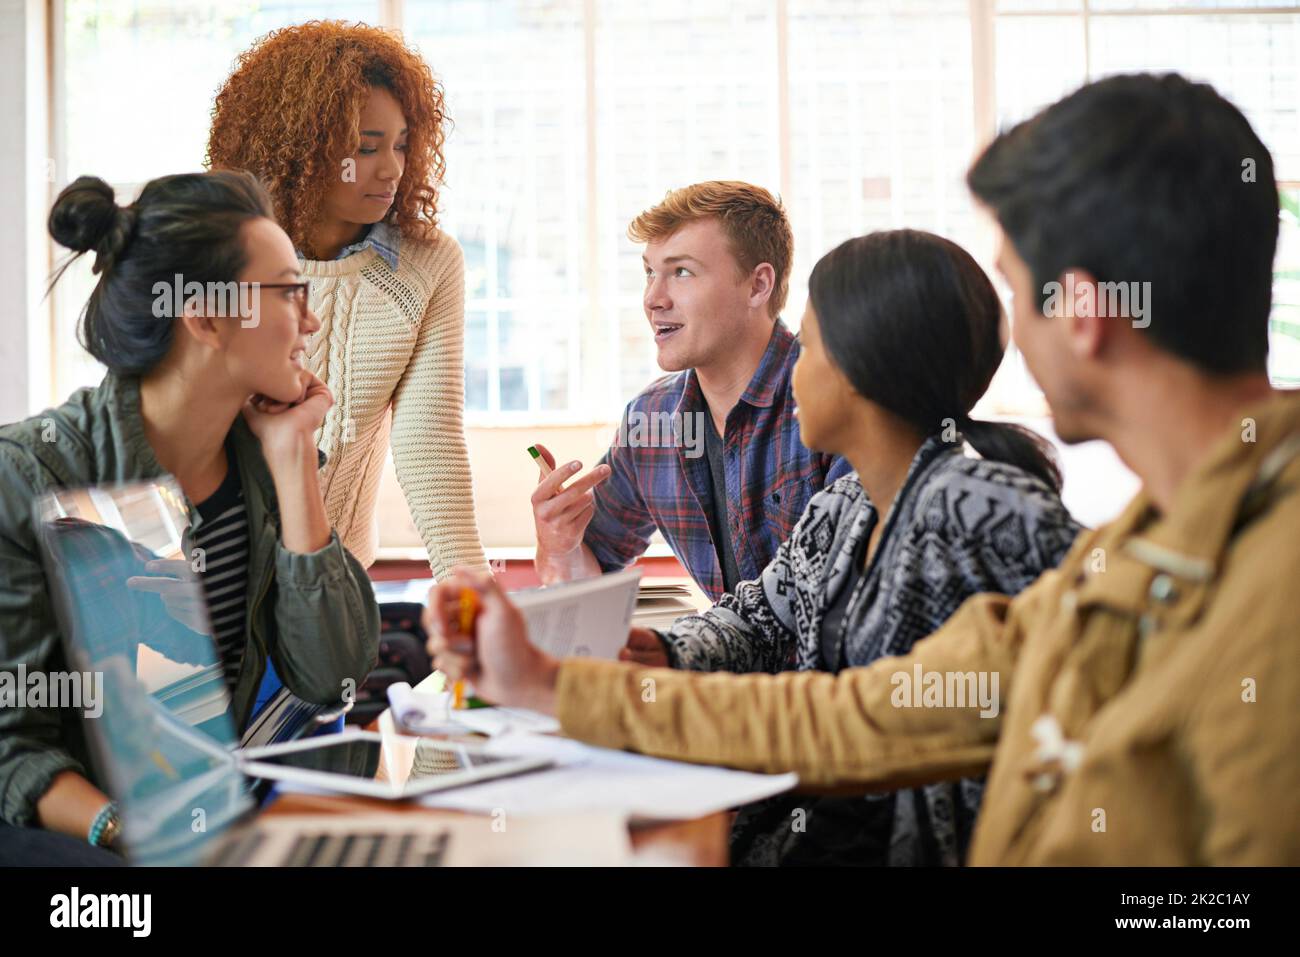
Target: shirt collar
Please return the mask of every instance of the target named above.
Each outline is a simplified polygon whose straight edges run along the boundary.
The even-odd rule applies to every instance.
[[[357,242],[343,247],[334,259],[338,260],[372,247],[380,257],[395,271],[398,266],[398,249],[400,241],[400,234],[388,224],[382,221],[372,225],[365,236]]]
[[[357,242],[344,246],[334,258],[337,261],[372,247],[380,258],[384,260],[392,270],[396,271],[398,267],[398,259],[401,236],[398,230],[383,221],[372,225],[365,235]],[[297,256],[301,259],[307,258],[301,250],[296,250]]]
[[[796,338],[778,317],[763,355],[756,370],[740,400],[756,408],[766,408],[773,405],[778,388],[783,387],[783,378],[792,350],[798,347]],[[692,368],[686,372],[682,382],[682,391],[674,410],[680,412],[701,407],[704,401],[696,370]]]
[[[797,345],[795,337],[778,317],[775,322],[772,334],[756,371],[740,400],[754,407],[767,408],[773,404],[778,389],[784,386],[784,374],[788,367],[788,359]]]

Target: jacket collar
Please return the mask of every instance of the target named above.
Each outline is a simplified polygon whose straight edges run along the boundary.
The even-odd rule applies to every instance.
[[[122,467],[124,472],[150,478],[167,474],[157,459],[145,435],[141,410],[140,379],[135,376],[121,376],[109,372],[99,387],[108,416],[107,421],[118,433],[122,454]]]
[[[940,458],[963,454],[961,443],[945,442],[941,436],[930,436],[924,440],[914,455],[904,479],[894,497],[887,514],[879,519],[885,522],[877,549],[878,554],[886,536],[890,534],[901,508],[908,507],[916,502],[916,493],[930,480],[933,466],[937,466]],[[868,495],[867,499],[874,511],[877,507]]]
[[[1193,588],[1205,598],[1238,528],[1293,485],[1277,481],[1286,470],[1295,473],[1300,456],[1300,393],[1290,391],[1243,410],[1242,424],[1231,427],[1179,487],[1169,512],[1160,515],[1146,491],[1141,491],[1117,519],[1099,531],[1093,552],[1105,556],[1105,574],[1092,574],[1089,555],[1082,556],[1085,568],[1078,595],[1079,603],[1100,603],[1131,611],[1141,609],[1152,596],[1160,600],[1175,580],[1181,589]],[[1253,442],[1242,434],[1253,423]],[[1170,584],[1157,587],[1158,576]]]
[[[1151,521],[1149,530],[1138,531],[1138,540],[1163,551],[1176,554],[1190,560],[1193,565],[1216,566],[1227,548],[1248,494],[1259,495],[1278,478],[1277,465],[1265,467],[1275,450],[1285,456],[1290,449],[1288,440],[1300,433],[1300,394],[1291,391],[1242,410],[1242,424],[1234,424],[1178,488],[1168,514]],[[1138,497],[1144,503],[1143,516],[1154,516],[1154,507],[1144,490]],[[1253,434],[1247,430],[1253,423]]]
[[[105,426],[115,431],[120,451],[120,468],[123,476],[143,479],[160,477],[167,474],[158,461],[145,435],[142,419],[139,377],[108,373],[97,391],[108,414]],[[241,414],[235,419],[229,434],[245,494],[251,524],[256,525],[263,512],[279,515],[273,481],[261,451],[260,443]],[[191,508],[191,520],[198,524],[198,510]],[[256,496],[249,495],[250,489],[256,489]]]

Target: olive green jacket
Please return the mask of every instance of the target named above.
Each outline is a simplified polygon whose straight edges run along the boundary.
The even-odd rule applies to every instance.
[[[903,656],[837,674],[789,672],[778,675],[702,675],[574,658],[561,665],[557,707],[564,732],[598,744],[672,758],[771,772],[796,771],[804,788],[868,791],[989,773],[969,855],[975,864],[1300,864],[1300,396],[1292,392],[1249,409],[1178,489],[1172,508],[1160,514],[1143,491],[1114,522],[1080,536],[1061,564],[1017,596],[977,595],[968,600],[944,626]],[[999,707],[984,709],[970,692],[979,676],[998,676]]]
[[[248,597],[244,664],[232,693],[234,722],[241,728],[247,723],[269,654],[283,683],[301,699],[318,704],[341,704],[346,689],[359,687],[377,660],[379,614],[367,573],[333,534],[328,545],[310,554],[291,553],[281,546],[278,508],[273,482],[259,443],[240,416],[232,426],[231,436],[244,492],[249,538]],[[35,537],[32,504],[49,489],[145,480],[165,475],[144,435],[138,378],[108,375],[97,388],[80,390],[60,407],[0,428],[0,671],[62,671],[68,668]],[[58,773],[71,769],[95,782],[78,709],[0,707],[0,818],[14,825],[34,824],[35,805]],[[190,505],[190,519],[198,525],[198,512]]]

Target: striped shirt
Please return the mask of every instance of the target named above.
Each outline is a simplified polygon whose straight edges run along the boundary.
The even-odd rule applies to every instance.
[[[246,601],[249,555],[248,527],[243,491],[233,450],[227,445],[228,472],[217,491],[204,501],[195,505],[202,519],[193,535],[193,545],[201,550],[202,563],[197,566],[200,571],[211,620],[212,633],[221,657],[227,682],[233,687],[239,676],[245,644]]]

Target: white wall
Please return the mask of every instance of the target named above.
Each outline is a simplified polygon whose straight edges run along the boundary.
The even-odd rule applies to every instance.
[[[606,449],[615,431],[615,424],[599,425],[528,427],[472,427],[467,429],[478,525],[483,544],[488,547],[531,547],[536,544],[529,498],[540,474],[525,450],[538,441],[547,447],[560,463],[576,459],[589,469]],[[378,510],[382,545],[390,548],[423,547],[398,484],[390,456],[382,479]]]

